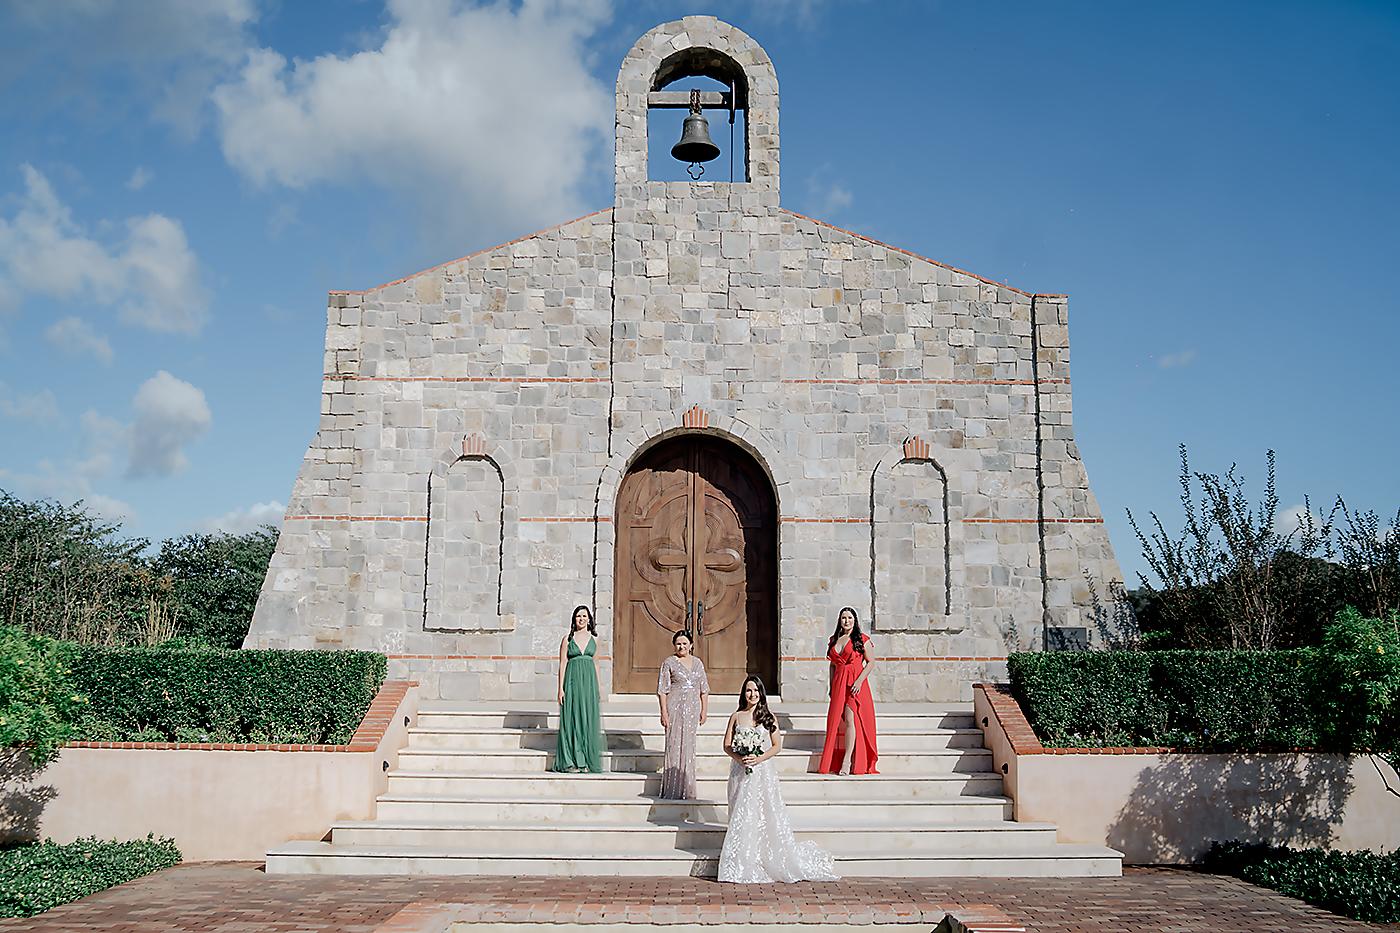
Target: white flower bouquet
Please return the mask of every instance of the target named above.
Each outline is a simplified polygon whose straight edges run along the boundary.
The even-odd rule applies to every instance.
[[[757,756],[764,752],[762,733],[757,727],[737,727],[734,731],[731,743],[732,751],[740,757]],[[750,774],[754,769],[750,766],[745,766],[745,773]]]

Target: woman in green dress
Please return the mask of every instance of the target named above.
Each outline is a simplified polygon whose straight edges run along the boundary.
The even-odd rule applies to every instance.
[[[560,707],[560,720],[555,758],[551,770],[558,772],[601,772],[602,737],[600,723],[600,691],[594,660],[597,645],[595,620],[589,608],[583,605],[576,607],[571,617],[569,633],[561,640],[558,696]]]

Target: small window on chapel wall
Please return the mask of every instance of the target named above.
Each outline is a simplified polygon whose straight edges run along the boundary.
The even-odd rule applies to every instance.
[[[748,182],[747,141],[747,97],[743,72],[731,59],[709,49],[686,49],[663,62],[654,79],[648,99],[648,179],[653,181]],[[709,159],[704,142],[712,143],[718,154]],[[703,120],[687,122],[697,107]]]

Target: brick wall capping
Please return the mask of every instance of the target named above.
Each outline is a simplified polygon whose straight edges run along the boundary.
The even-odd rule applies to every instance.
[[[234,743],[150,742],[108,741],[77,741],[67,743],[62,747],[112,749],[229,751],[246,752],[264,751],[287,752],[374,752],[392,722],[395,711],[410,688],[419,685],[415,680],[386,680],[381,686],[349,743],[342,745],[318,744]]]

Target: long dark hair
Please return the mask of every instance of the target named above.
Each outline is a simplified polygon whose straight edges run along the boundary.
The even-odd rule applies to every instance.
[[[574,631],[574,619],[581,609],[588,614],[588,623],[587,627],[590,634],[596,636],[596,621],[593,613],[589,607],[585,605],[579,605],[570,613],[568,625],[568,630],[571,638]]]
[[[839,611],[834,631],[829,640],[828,651],[832,650],[837,641],[842,636],[840,616],[848,611],[853,615],[854,623],[850,635],[851,643],[855,651],[864,657],[865,653],[864,640],[861,630],[858,613],[850,606],[843,608]]]
[[[757,689],[759,697],[752,710],[753,720],[755,725],[772,733],[776,732],[777,728],[776,718],[769,709],[765,687],[760,677],[752,674],[746,677],[739,693],[738,710],[746,709],[746,695],[747,687],[750,682],[754,683]]]

